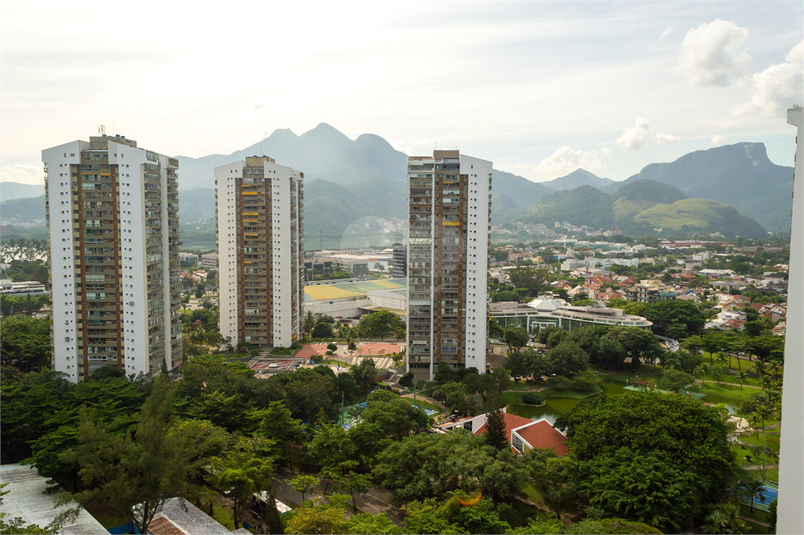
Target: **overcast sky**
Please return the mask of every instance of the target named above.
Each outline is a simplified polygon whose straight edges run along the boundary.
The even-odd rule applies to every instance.
[[[0,31],[2,42],[2,181],[42,183],[41,149],[95,134],[100,124],[162,154],[196,156],[237,151],[285,127],[300,135],[324,121],[353,138],[363,133],[377,134],[408,154],[429,154],[436,145],[493,161],[496,168],[542,182],[581,168],[621,181],[651,162],[670,161],[689,152],[742,141],[764,142],[774,163],[792,166],[795,130],[785,122],[785,108],[802,102],[802,57],[804,53],[801,1],[697,2],[325,2],[214,2],[123,2],[26,2],[0,2]]]

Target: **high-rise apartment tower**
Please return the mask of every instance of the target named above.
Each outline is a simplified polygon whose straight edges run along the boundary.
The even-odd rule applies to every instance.
[[[64,373],[75,383],[103,365],[117,366],[128,374],[159,373],[163,365],[172,370],[182,362],[182,334],[179,313],[181,294],[178,250],[179,240],[177,160],[138,147],[135,141],[119,136],[90,137],[89,142],[79,140],[41,151],[45,166],[46,200],[50,243],[54,369]]]
[[[219,259],[220,332],[224,339],[230,338],[232,344],[244,342],[262,347],[288,347],[301,336],[304,291],[303,264],[300,260],[303,253],[303,173],[277,164],[273,158],[255,156],[215,168],[217,204],[217,234]]]
[[[487,325],[487,280],[492,162],[460,154],[458,150],[435,150],[432,157],[408,157],[408,210],[409,236],[407,261],[408,273],[408,299],[407,322],[408,352],[407,369],[419,377],[432,378],[440,362],[446,362],[452,370],[475,367],[481,374],[486,371]]]

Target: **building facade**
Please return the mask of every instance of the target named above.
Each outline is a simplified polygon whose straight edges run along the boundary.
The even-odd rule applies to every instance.
[[[303,173],[277,164],[273,158],[255,156],[215,168],[217,207],[217,225],[220,313],[220,332],[224,339],[230,338],[233,345],[243,342],[263,347],[288,347],[301,336],[304,290],[303,263],[299,261],[303,254]]]
[[[438,363],[445,362],[454,370],[473,367],[484,373],[486,368],[487,324],[487,282],[492,162],[460,154],[458,150],[435,150],[432,156],[408,157],[408,216],[409,234],[407,262],[408,275],[407,326],[407,369],[419,377],[433,378]]]
[[[639,284],[634,285],[625,289],[626,297],[628,300],[642,303],[654,303],[660,301],[675,300],[679,294],[671,287],[666,286],[657,280],[641,280]]]
[[[404,246],[393,246],[393,256],[392,277],[395,279],[407,278],[407,247],[403,245]]]
[[[164,364],[171,370],[182,363],[182,333],[179,313],[181,293],[179,270],[178,160],[137,147],[137,143],[124,137],[103,135],[42,150],[42,158],[45,165],[46,205],[50,243],[54,368],[75,383],[106,364],[126,370],[126,374],[159,373]]]

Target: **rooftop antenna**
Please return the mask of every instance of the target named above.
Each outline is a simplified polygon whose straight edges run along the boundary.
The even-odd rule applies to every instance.
[[[106,130],[105,125],[101,124],[98,128],[98,132],[103,136],[105,136],[105,134]]]

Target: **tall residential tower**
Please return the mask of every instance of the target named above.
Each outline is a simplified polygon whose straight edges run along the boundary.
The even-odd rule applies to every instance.
[[[103,365],[112,365],[125,370],[126,374],[158,373],[164,365],[171,370],[182,363],[182,334],[179,313],[181,293],[178,251],[179,240],[177,160],[138,147],[136,142],[120,136],[91,137],[89,142],[79,140],[41,151],[45,169],[47,216],[49,228],[53,311],[52,338],[55,370],[65,373],[75,383]]]
[[[407,322],[408,352],[407,369],[418,377],[432,379],[439,363],[444,361],[454,370],[473,367],[483,374],[486,369],[487,324],[487,280],[492,162],[460,154],[458,150],[435,150],[432,157],[408,157],[408,210],[409,236],[407,261],[408,273],[408,299]]]
[[[243,342],[264,347],[288,347],[301,336],[302,311],[304,295],[303,263],[299,261],[303,253],[303,173],[277,164],[273,158],[256,156],[215,168],[217,204],[217,232],[219,263],[220,329],[222,337],[231,339],[232,344]]]

